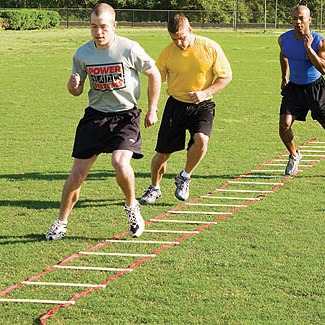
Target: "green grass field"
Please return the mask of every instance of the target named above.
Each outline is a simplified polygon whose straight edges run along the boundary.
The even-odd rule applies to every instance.
[[[241,210],[232,217],[173,248],[163,251],[160,255],[103,289],[77,301],[76,305],[61,310],[48,320],[48,324],[325,324],[325,280],[324,271],[325,217],[325,162],[323,161],[285,184],[283,188],[256,204]],[[86,93],[77,99],[69,95],[65,87],[71,68],[71,60],[75,49],[90,37],[87,29],[0,33],[0,166],[0,290],[19,282],[57,263],[65,257],[126,230],[127,224],[122,208],[123,197],[115,182],[109,156],[101,155],[83,187],[81,198],[71,217],[67,237],[59,242],[44,242],[44,234],[56,216],[63,184],[71,165],[70,154],[76,125],[87,103]],[[216,98],[218,108],[208,154],[195,173],[191,186],[191,197],[198,197],[216,189],[227,180],[251,169],[285,151],[277,135],[280,75],[278,60],[277,34],[220,32],[211,30],[197,32],[221,43],[231,63],[234,75],[232,84]],[[147,220],[177,205],[174,195],[173,177],[183,167],[185,155],[183,151],[172,156],[162,186],[163,196],[157,205],[143,208],[142,213]],[[30,304],[0,304],[0,324],[37,324],[39,316],[53,306]],[[154,147],[158,126],[142,131],[144,159],[132,163],[136,173],[137,196],[150,184],[149,166]],[[120,29],[119,33],[141,43],[155,59],[170,40],[165,30]],[[29,286],[12,292],[9,298],[54,299],[67,300],[73,293],[82,289]],[[41,281],[82,282],[100,282],[108,276],[105,272],[56,271],[45,276]],[[309,118],[307,122],[295,125],[296,141],[300,144],[313,137],[325,142],[325,132]],[[74,262],[80,265],[127,267],[132,261],[128,258],[86,257]],[[156,239],[173,240],[176,236],[144,234],[143,239]],[[160,117],[166,98],[165,87],[161,94]],[[146,97],[142,96],[140,107],[146,111]],[[127,249],[139,252],[140,247],[128,245]],[[177,229],[194,229],[183,225]],[[142,94],[146,94],[144,78]],[[144,250],[149,252],[151,248],[144,246]]]

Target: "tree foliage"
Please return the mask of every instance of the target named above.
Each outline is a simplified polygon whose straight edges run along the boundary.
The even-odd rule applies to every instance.
[[[267,11],[268,22],[273,22],[276,15],[278,23],[289,23],[291,8],[299,2],[299,0],[206,0],[0,0],[0,7],[5,8],[74,8],[90,8],[99,2],[107,2],[117,9],[135,9],[168,10],[200,10],[210,12],[205,14],[203,19],[207,21],[222,23],[230,23],[233,19],[235,10],[238,22],[249,23],[260,23],[264,22],[264,5],[267,4],[266,13]],[[308,0],[308,5],[313,15],[314,19],[319,20],[321,4],[321,0]]]

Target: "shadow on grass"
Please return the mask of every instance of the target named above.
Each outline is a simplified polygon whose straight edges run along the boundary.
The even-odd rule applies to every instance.
[[[12,236],[8,235],[6,236],[0,235],[0,246],[2,245],[17,244],[35,242],[45,242],[50,243],[53,241],[47,241],[45,237],[45,232],[44,234],[40,233],[42,234],[28,234],[17,236]],[[66,241],[71,240],[75,241],[76,240],[96,241],[95,242],[103,241],[110,238],[107,237],[103,238],[96,237],[78,236],[65,236],[63,240]]]
[[[58,209],[60,202],[58,201],[52,201],[30,200],[0,200],[0,207],[23,207],[29,209],[41,210],[42,209]],[[79,200],[74,209],[82,208],[95,207],[117,206],[121,206],[125,203],[122,201],[118,201],[114,199],[88,199],[84,200]]]
[[[33,180],[37,181],[40,180],[51,181],[64,180],[68,177],[69,173],[61,172],[46,173],[34,172],[29,173],[11,174],[0,174],[0,178],[9,181],[18,181]],[[93,180],[104,180],[108,178],[115,178],[115,172],[112,170],[98,170],[90,172],[87,178],[88,181]],[[228,179],[234,177],[238,175],[200,175],[194,174],[191,179]],[[136,178],[146,178],[150,179],[151,175],[150,172],[136,172],[135,174]],[[169,179],[174,179],[175,174],[167,173],[163,177]]]
[[[59,209],[60,201],[52,201],[30,200],[0,200],[0,207],[12,207],[16,208],[18,207],[37,210],[48,209]],[[124,200],[106,199],[86,199],[84,200],[79,200],[74,209],[93,207],[100,207],[117,206],[124,207]],[[155,206],[164,207],[170,207],[174,205],[161,202],[155,204]]]

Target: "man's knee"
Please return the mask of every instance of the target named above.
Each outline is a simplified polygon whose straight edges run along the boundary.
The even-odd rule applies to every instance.
[[[156,152],[152,159],[152,164],[159,166],[161,166],[165,164],[167,164],[167,160],[169,159],[170,155],[169,153],[162,153]]]
[[[68,181],[76,186],[80,186],[87,176],[91,167],[98,157],[94,156],[88,159],[79,159],[75,158],[74,161],[70,174],[68,178]]]
[[[124,170],[127,168],[131,168],[129,167],[131,166],[129,157],[121,156],[113,156],[112,159],[112,165],[115,171],[119,171]]]
[[[279,125],[279,132],[280,134],[285,133],[290,130],[292,125],[293,121],[285,116],[286,115],[282,115],[280,116]]]
[[[320,117],[318,118],[317,119],[318,123],[325,129],[325,117]]]
[[[88,174],[88,170],[85,170],[79,167],[74,167],[71,171],[69,177],[70,182],[76,185],[76,186],[80,186],[86,178]]]
[[[196,145],[204,150],[206,150],[208,146],[209,138],[210,137],[202,133],[196,133],[194,136],[194,142]]]

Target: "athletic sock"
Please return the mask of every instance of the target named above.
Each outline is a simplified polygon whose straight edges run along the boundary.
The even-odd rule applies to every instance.
[[[132,204],[131,203],[129,207],[125,202],[125,206],[128,208],[134,208],[138,205],[138,201],[136,199]]]
[[[184,170],[182,170],[180,174],[183,178],[190,179],[191,177],[191,175]]]

